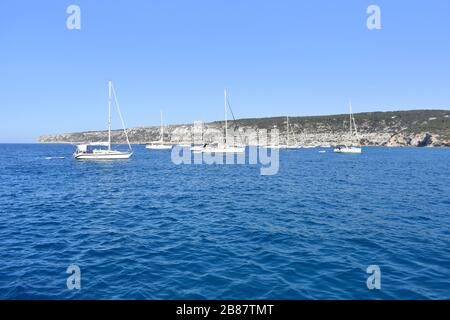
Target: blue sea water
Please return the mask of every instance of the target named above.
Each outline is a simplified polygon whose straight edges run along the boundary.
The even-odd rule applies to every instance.
[[[100,162],[75,161],[72,157],[73,145],[2,144],[0,151],[0,298],[5,299],[136,299],[450,299],[450,149],[386,148],[365,148],[361,155],[318,153],[318,149],[280,150],[280,172],[272,176],[261,176],[258,165],[174,165],[170,159],[170,151],[146,151],[143,146],[135,146],[135,155],[128,161]],[[81,268],[81,290],[68,290],[66,269],[73,263]],[[368,290],[366,269],[370,265],[379,265],[381,272],[381,290]]]

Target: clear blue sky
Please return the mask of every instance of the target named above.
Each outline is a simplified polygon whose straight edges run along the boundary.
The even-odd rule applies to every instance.
[[[219,0],[103,1],[97,0],[49,1],[1,0],[0,5],[0,105],[1,111],[0,142],[34,142],[39,134],[45,134],[102,129],[106,128],[107,106],[107,79],[113,79],[128,127],[159,124],[159,110],[164,109],[166,123],[189,123],[196,120],[218,120],[223,118],[223,88],[229,89],[231,103],[237,117],[257,117],[283,115],[315,115],[347,112],[347,99],[352,98],[355,112],[366,111],[429,108],[450,108],[450,0],[417,1],[311,0]],[[380,5],[382,12],[382,30],[366,29],[366,8],[371,4]],[[66,29],[67,8],[72,3],[81,7],[81,30]]]

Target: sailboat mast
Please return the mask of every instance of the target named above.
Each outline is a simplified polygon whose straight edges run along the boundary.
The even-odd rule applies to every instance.
[[[357,141],[357,145],[360,145],[360,140],[357,127],[355,119],[355,118],[352,114],[352,118],[354,127],[354,129]]]
[[[350,100],[349,104],[350,114],[350,137],[352,137],[352,105]]]
[[[164,138],[163,120],[163,117],[162,110],[160,110],[160,127],[161,143],[163,142]]]
[[[111,105],[112,87],[112,82],[110,79],[109,83],[109,87],[108,102],[108,150],[111,150]]]
[[[227,138],[228,134],[227,117],[227,91],[225,88],[224,93],[224,97],[225,103],[224,101],[225,115],[225,147],[227,144],[228,139]]]
[[[289,147],[290,143],[290,139],[289,128],[289,120],[288,116],[286,116],[286,120],[287,136],[287,144]]]
[[[122,125],[126,139],[130,152],[132,152],[132,148],[129,139],[125,123],[121,112],[120,105],[119,105],[117,97],[116,92],[112,83],[112,81],[110,81],[110,92],[111,94],[111,91],[114,96],[114,100]]]

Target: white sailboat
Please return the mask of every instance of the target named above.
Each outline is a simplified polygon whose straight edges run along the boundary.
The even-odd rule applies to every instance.
[[[350,138],[353,138],[353,125],[354,127],[354,131],[357,141],[357,146],[349,145],[345,145],[337,146],[334,150],[335,153],[361,153],[363,149],[359,146],[359,142],[360,140],[358,135],[356,123],[352,112],[352,106],[350,102],[350,123],[349,127],[350,133]]]
[[[194,153],[201,153],[207,148],[207,144],[202,144],[204,145],[195,145],[190,148],[190,150]]]
[[[127,132],[115,91],[111,80],[108,84],[109,89],[108,102],[108,109],[109,113],[108,120],[108,142],[99,142],[84,144],[77,145],[77,149],[73,155],[75,159],[80,160],[110,160],[127,159],[131,157],[133,153],[132,150],[127,133]],[[117,110],[120,118],[127,142],[130,151],[125,151],[112,150],[111,145],[111,112],[112,94],[114,95],[114,99]]]
[[[223,144],[218,144],[213,146],[206,144],[203,147],[197,146],[192,147],[191,150],[195,153],[203,152],[204,153],[245,153],[245,147],[233,145],[229,145],[228,140],[228,120],[227,118],[229,105],[228,102],[227,90],[224,90],[224,96],[225,104],[224,102],[225,120],[225,139]]]
[[[165,144],[164,141],[164,133],[163,118],[163,114],[161,109],[160,114],[160,119],[161,123],[160,128],[160,140],[158,141],[153,142],[147,145],[146,144],[146,149],[159,150],[168,150],[172,149],[172,144]]]
[[[279,144],[273,144],[272,140],[271,143],[271,144],[260,145],[261,148],[270,149],[276,149],[274,150],[281,149],[285,149],[289,146],[286,145],[284,145],[277,143]],[[273,128],[276,129],[277,126],[275,124]]]

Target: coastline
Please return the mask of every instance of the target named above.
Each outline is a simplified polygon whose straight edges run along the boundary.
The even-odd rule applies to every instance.
[[[411,110],[409,111],[379,112],[369,112],[355,114],[361,146],[416,147],[450,147],[450,110]],[[348,136],[348,115],[338,115],[294,117],[289,117],[289,124],[291,140],[297,145],[315,146],[334,145],[352,143]],[[271,131],[277,129],[279,133],[280,143],[287,144],[286,116],[279,117],[244,119],[238,119],[228,126],[229,130],[236,139],[249,132]],[[96,131],[92,131],[47,135],[43,135],[38,138],[37,143],[54,143],[77,144],[107,140],[107,130]],[[166,125],[164,132],[164,140],[173,144],[193,141],[194,133],[194,124]],[[159,126],[150,126],[127,129],[131,144],[145,144],[159,139],[160,130]],[[202,124],[202,141],[209,143],[223,140],[224,121],[215,121]],[[127,143],[122,130],[113,130],[111,137],[113,143],[118,144]],[[248,140],[243,142],[248,145]]]

